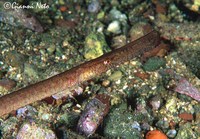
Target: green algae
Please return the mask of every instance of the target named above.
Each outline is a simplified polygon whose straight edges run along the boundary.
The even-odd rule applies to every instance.
[[[162,67],[165,67],[166,62],[165,61],[163,58],[153,57],[154,58],[150,58],[143,66],[143,69],[146,71],[153,71],[157,70]]]
[[[192,125],[189,123],[185,123],[187,124],[182,125],[179,130],[176,137],[174,138],[177,139],[183,139],[184,138],[185,139],[198,138],[197,134],[193,131],[191,127]]]
[[[110,49],[107,44],[105,40],[105,38],[103,34],[101,33],[95,32],[97,33],[93,32],[89,34],[85,39],[84,54],[84,56],[87,60],[96,58],[100,56],[109,51],[110,51]]]
[[[133,124],[135,119],[134,115],[130,112],[127,111],[127,105],[125,104],[120,104],[119,106],[112,109],[105,120],[106,126],[105,124],[104,131],[104,135],[109,138],[114,138],[121,137],[119,138],[133,139],[131,138],[138,139],[142,139],[140,132],[136,129],[132,127],[132,123]]]

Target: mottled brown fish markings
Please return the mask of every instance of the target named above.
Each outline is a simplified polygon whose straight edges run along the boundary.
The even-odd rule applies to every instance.
[[[159,39],[160,41],[159,34],[155,31],[153,31],[135,41],[132,42],[126,45],[125,46],[108,53],[100,57],[87,62],[80,65],[69,70],[52,77],[43,81],[37,83],[18,90],[16,91],[1,97],[0,100],[0,116],[10,113],[10,112],[26,105],[43,99],[52,95],[71,88],[77,84],[98,76],[105,72],[109,69],[117,66],[118,65],[152,49],[159,44]]]

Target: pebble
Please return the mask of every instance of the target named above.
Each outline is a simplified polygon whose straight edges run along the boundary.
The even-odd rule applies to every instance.
[[[90,33],[85,39],[84,52],[84,57],[88,60],[94,59],[104,54],[104,52],[109,52],[110,50],[110,49],[107,45],[104,34],[96,32],[94,32]]]
[[[147,123],[146,122],[142,124],[141,127],[143,130],[150,130],[150,128],[151,126]]]
[[[168,139],[166,135],[162,132],[158,130],[151,130],[153,131],[149,131],[146,135],[146,138],[144,139]]]
[[[100,125],[103,120],[105,115],[107,115],[108,112],[110,107],[110,97],[108,95],[102,94],[98,94],[93,99],[89,101],[81,115],[77,125],[77,130],[79,134],[83,134],[87,136],[89,136],[93,134],[96,130],[99,125]]]
[[[108,26],[107,31],[112,33],[117,34],[121,33],[121,31],[120,22],[116,20],[114,21],[112,21]]]
[[[127,22],[127,18],[126,14],[124,14],[120,11],[115,8],[113,8],[109,13],[109,19],[112,21],[116,20],[121,22],[119,23],[126,23]]]
[[[168,137],[173,138],[176,136],[177,132],[175,129],[170,129],[172,130],[168,130],[168,132],[166,134]]]
[[[101,6],[99,0],[92,0],[92,1],[88,6],[88,12],[93,13],[97,13],[101,8]]]
[[[26,106],[18,109],[16,113],[17,113],[17,117],[24,117],[22,118],[29,117],[34,117],[32,116],[36,115],[37,111],[35,108],[29,105]]]
[[[20,53],[15,50],[11,50],[13,51],[6,52],[5,55],[4,60],[5,58],[5,63],[9,63],[7,64],[18,69],[21,69],[22,70],[24,65],[23,65],[25,61],[26,60],[24,55]]]
[[[124,35],[119,35],[121,36],[117,36],[113,38],[111,47],[115,49],[119,48],[125,45],[126,43],[126,36]]]
[[[151,102],[149,102],[153,110],[158,110],[160,108],[161,102],[161,98],[156,96],[155,96],[149,101]]]
[[[28,77],[29,80],[39,79],[39,75],[38,70],[35,65],[27,63],[25,63],[24,66],[24,72]]]
[[[167,111],[171,113],[176,113],[177,111],[177,98],[175,96],[171,96],[173,97],[168,98],[166,103],[165,106]]]
[[[160,120],[156,123],[156,125],[157,127],[163,129],[168,129],[169,127],[169,121],[165,118]]]
[[[198,139],[198,136],[196,132],[194,132],[193,128],[192,130],[192,126],[188,121],[187,123],[180,126],[179,127],[178,133],[177,134],[176,139]]]
[[[160,69],[161,67],[165,67],[166,63],[165,59],[156,57],[153,57],[147,60],[147,61],[143,66],[144,70],[147,71],[154,71]]]
[[[102,84],[104,87],[108,87],[110,85],[110,81],[108,80],[104,80],[102,83]]]
[[[132,125],[132,128],[137,129],[135,130],[141,131],[141,129],[140,124],[136,121],[134,121]]]
[[[4,79],[0,80],[0,90],[7,90],[8,91],[12,89],[16,86],[16,82],[14,80],[8,79]]]
[[[185,113],[181,113],[177,116],[180,118],[187,121],[192,121],[194,118],[192,114],[184,112]]]
[[[41,127],[37,124],[33,123],[24,123],[20,129],[16,137],[16,139],[28,139],[32,138],[39,139],[56,139],[56,136],[54,132],[46,127]]]
[[[122,77],[122,72],[120,71],[115,71],[113,74],[112,73],[108,79],[112,81],[116,81],[121,79]]]
[[[131,41],[133,41],[141,37],[146,34],[152,30],[152,28],[148,23],[141,21],[142,22],[135,23],[131,28],[129,32],[130,37],[131,39]]]

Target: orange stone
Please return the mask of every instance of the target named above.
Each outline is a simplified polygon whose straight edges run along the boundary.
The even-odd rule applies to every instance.
[[[180,118],[187,121],[190,121],[194,119],[192,114],[190,114],[185,112],[183,113],[182,113],[178,115],[179,117]]]
[[[65,12],[67,9],[67,7],[65,6],[61,6],[60,9],[61,12]]]
[[[153,131],[149,131],[146,135],[146,138],[144,139],[168,139],[166,135],[162,132],[158,130],[151,130]]]

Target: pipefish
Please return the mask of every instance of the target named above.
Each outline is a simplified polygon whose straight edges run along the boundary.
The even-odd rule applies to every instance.
[[[37,83],[31,85],[13,92],[4,96],[0,97],[0,116],[7,114],[14,110],[40,100],[60,92],[71,88],[77,84],[88,80],[98,76],[107,71],[108,69],[113,68],[122,63],[140,55],[156,47],[159,43],[160,39],[159,35],[157,31],[152,31],[144,36],[132,42],[131,42],[120,48],[112,51],[106,54],[95,59],[89,61],[64,72],[59,74]]]

